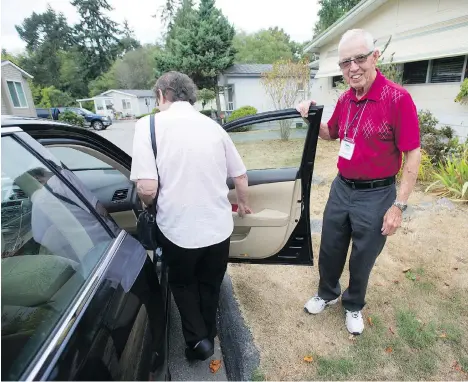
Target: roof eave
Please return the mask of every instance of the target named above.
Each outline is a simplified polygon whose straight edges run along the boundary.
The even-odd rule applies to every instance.
[[[8,60],[1,62],[1,66],[8,65],[8,64],[13,66],[14,67],[27,77],[30,77],[28,78],[33,79],[34,77],[18,66],[12,62]]]
[[[318,53],[323,46],[338,35],[346,30],[351,26],[371,13],[376,9],[388,1],[389,0],[363,0],[334,23],[327,29],[317,36],[303,51],[304,54],[309,52]]]

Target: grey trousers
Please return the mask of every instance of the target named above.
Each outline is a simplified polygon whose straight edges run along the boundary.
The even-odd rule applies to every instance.
[[[320,278],[318,296],[327,301],[338,298],[341,293],[341,287],[339,281],[346,261],[349,244],[352,239],[352,249],[349,264],[350,278],[348,287],[342,295],[342,303],[345,309],[352,311],[360,311],[365,305],[365,299],[369,277],[376,260],[385,245],[386,237],[381,232],[383,217],[394,201],[396,196],[396,184],[377,188],[360,190],[350,188],[341,178],[337,177],[332,184],[328,202],[324,212],[319,259],[319,268]]]

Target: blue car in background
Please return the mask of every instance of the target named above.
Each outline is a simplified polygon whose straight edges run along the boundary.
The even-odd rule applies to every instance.
[[[37,116],[40,118],[45,118],[49,119],[58,120],[58,115],[66,111],[70,111],[76,114],[84,117],[86,126],[91,127],[95,130],[104,130],[111,125],[112,125],[112,121],[110,117],[99,115],[92,112],[86,109],[77,107],[60,107],[56,108],[36,108]]]

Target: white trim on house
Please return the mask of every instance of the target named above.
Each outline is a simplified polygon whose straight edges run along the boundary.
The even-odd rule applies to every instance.
[[[112,90],[112,89],[95,96],[96,97],[100,97],[104,96],[108,93],[113,92],[129,96],[136,98],[139,98],[135,95],[130,93],[123,92],[118,90]]]
[[[35,78],[34,77],[16,65],[10,61],[8,60],[4,60],[6,61],[2,61],[1,65],[2,67],[9,64],[10,65],[11,65],[23,74],[31,79]]]
[[[313,52],[314,53],[318,53],[321,47],[328,43],[339,34],[345,32],[351,26],[356,24],[389,0],[363,0],[334,23],[330,27],[320,34],[304,49],[303,53]]]
[[[18,79],[7,79],[6,77],[5,81],[6,85],[6,89],[8,90],[8,94],[10,99],[12,108],[17,109],[29,109],[29,105],[28,103],[26,94],[25,89],[22,82],[17,80]],[[16,88],[16,85],[14,85],[14,89],[20,106],[15,106],[14,103],[11,92],[10,88],[8,86],[8,82],[12,82],[14,84],[18,83],[21,86],[23,93],[24,100],[26,104],[26,106],[21,106],[21,101],[18,92]]]

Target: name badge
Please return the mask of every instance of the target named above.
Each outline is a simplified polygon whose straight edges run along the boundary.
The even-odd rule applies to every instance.
[[[344,138],[341,142],[340,150],[339,152],[339,156],[345,159],[350,160],[352,157],[354,151],[355,145],[355,141],[349,138]]]

